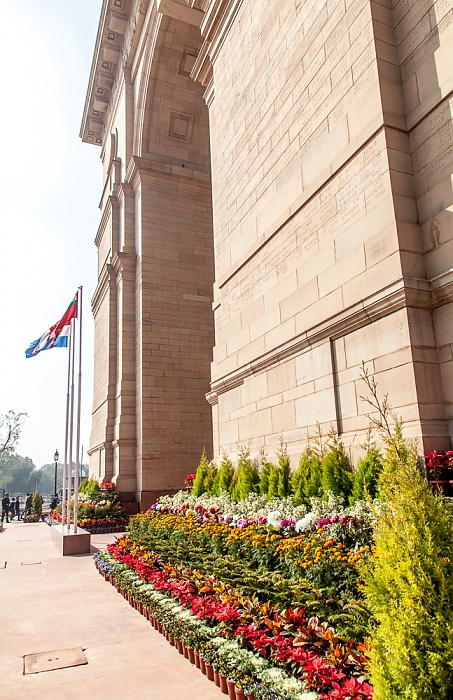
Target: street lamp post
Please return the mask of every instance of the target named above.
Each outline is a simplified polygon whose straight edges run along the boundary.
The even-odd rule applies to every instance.
[[[57,468],[59,456],[59,453],[57,449],[54,454],[55,469],[54,476],[54,495],[56,498],[57,494]]]

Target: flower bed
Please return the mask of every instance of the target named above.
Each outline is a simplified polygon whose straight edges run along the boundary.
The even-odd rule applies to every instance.
[[[124,532],[127,526],[129,519],[121,503],[119,495],[115,491],[113,482],[108,482],[99,484],[94,480],[82,482],[79,496],[77,525],[93,534],[101,533]],[[62,523],[61,504],[49,515],[53,523]],[[71,516],[71,522],[73,522],[74,502],[71,498],[70,508]],[[89,492],[84,492],[83,487],[84,483],[89,485]]]
[[[315,619],[307,620],[302,610],[287,610],[279,614],[264,606],[244,606],[244,599],[213,580],[202,580],[195,571],[191,577],[189,571],[181,569],[178,576],[171,564],[158,566],[127,552],[129,543],[126,537],[109,547],[109,551],[95,554],[95,562],[102,573],[144,614],[152,617],[160,623],[160,629],[172,639],[181,640],[185,646],[197,652],[206,663],[211,665],[247,694],[261,700],[269,699],[304,700],[347,698],[371,698],[371,687],[352,672],[349,679],[344,671],[348,666],[358,670],[362,657],[350,648],[334,652],[330,663],[319,652],[324,648],[333,649],[338,641]],[[266,630],[267,620],[272,620],[273,629]]]
[[[236,506],[221,499],[200,498],[195,502],[185,493],[172,499],[164,498],[152,509],[131,519],[129,533],[108,548],[108,552],[96,556],[97,564],[115,578],[115,583],[148,610],[153,600],[155,615],[167,633],[177,639],[184,637],[206,659],[210,660],[257,699],[333,698],[370,698],[372,691],[365,678],[366,650],[363,641],[369,614],[360,598],[358,565],[368,557],[372,515],[370,506],[363,503],[344,510],[339,499],[331,496],[327,502],[314,502],[312,512],[308,514],[303,506],[296,509],[289,498],[270,504],[255,494]],[[155,604],[157,600],[170,602],[183,618],[195,622],[190,637]],[[232,653],[229,661],[210,644],[212,640]],[[272,674],[280,679],[277,688],[271,685]],[[249,665],[239,661],[247,649]]]

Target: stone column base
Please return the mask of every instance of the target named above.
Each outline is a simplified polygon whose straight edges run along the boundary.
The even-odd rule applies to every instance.
[[[90,533],[82,529],[80,527],[75,535],[72,530],[68,533],[65,526],[64,533],[61,525],[51,527],[51,539],[53,543],[59,550],[63,556],[67,556],[90,553],[91,545],[91,537]]]

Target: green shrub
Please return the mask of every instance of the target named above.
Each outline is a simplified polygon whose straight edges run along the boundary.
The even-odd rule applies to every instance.
[[[218,472],[217,466],[216,466],[215,462],[211,461],[208,466],[208,467],[204,481],[204,486],[205,490],[208,495],[214,495],[214,491],[215,483]]]
[[[364,500],[368,498],[375,499],[378,494],[378,479],[383,467],[383,460],[382,455],[376,445],[370,445],[364,457],[358,463],[351,495],[350,500],[351,505],[358,500]]]
[[[234,467],[228,455],[224,452],[222,458],[221,464],[217,472],[212,490],[212,495],[219,496],[223,490],[231,494],[231,487],[234,474]]]
[[[278,497],[285,498],[292,492],[291,475],[291,468],[290,459],[287,450],[287,445],[284,443],[282,438],[280,438],[280,446],[277,452],[278,464]]]
[[[321,498],[322,494],[322,487],[321,483],[322,471],[322,463],[319,455],[309,444],[305,449],[300,458],[298,469],[292,474],[292,487],[294,495],[294,502],[297,504],[304,504],[310,507],[310,497]]]
[[[32,512],[40,517],[42,516],[42,501],[39,492],[35,491],[33,496],[32,505]]]
[[[451,653],[453,640],[453,517],[442,497],[434,494],[419,468],[416,449],[403,438],[401,420],[396,418],[389,406],[387,396],[381,402],[378,396],[376,382],[362,366],[362,377],[368,388],[370,397],[365,399],[378,414],[370,417],[372,425],[378,429],[386,446],[384,465],[378,481],[379,496],[387,503],[387,508],[380,516],[375,527],[375,541],[371,565],[362,571],[365,599],[374,617],[370,654],[370,674],[376,700],[445,700],[453,698],[453,659]],[[395,422],[391,428],[390,419]]]
[[[208,472],[210,464],[206,454],[205,450],[204,448],[201,457],[200,462],[197,469],[196,476],[192,489],[192,494],[197,497],[206,492],[205,482]]]
[[[239,454],[238,465],[233,478],[232,487],[232,492],[231,496],[233,501],[238,502],[245,499],[251,492],[259,492],[259,487],[260,477],[256,466],[250,458],[250,450],[244,447],[240,447]]]
[[[453,659],[451,653],[453,638],[453,518],[442,498],[433,494],[426,480],[419,471],[416,451],[402,439],[401,423],[397,422],[392,434],[388,439],[384,467],[379,479],[379,491],[389,507],[380,517],[376,527],[373,566],[364,571],[364,594],[376,622],[372,632],[370,660],[371,681],[375,691],[375,700],[446,700],[453,697]]]
[[[100,493],[100,488],[99,483],[97,479],[93,477],[94,478],[86,478],[82,480],[79,486],[79,492],[86,494],[90,496],[94,496]]]
[[[259,466],[260,481],[259,484],[259,491],[260,495],[267,495],[269,488],[269,477],[271,469],[273,465],[267,458],[264,446],[260,449]]]
[[[271,462],[270,466],[268,478],[268,486],[267,497],[269,501],[274,498],[278,497],[279,477],[279,470],[277,466],[272,463]]]
[[[347,500],[352,489],[354,479],[351,464],[343,443],[338,436],[333,435],[330,440],[324,452],[322,459],[322,471],[321,482],[323,493],[323,497],[326,498],[329,491]]]

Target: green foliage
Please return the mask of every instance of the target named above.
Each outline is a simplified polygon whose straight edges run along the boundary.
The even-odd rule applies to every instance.
[[[384,467],[379,482],[381,492],[385,497],[390,509],[379,519],[375,534],[374,567],[365,574],[365,596],[376,620],[372,644],[370,667],[376,700],[391,700],[405,698],[412,700],[446,700],[453,696],[453,660],[451,656],[453,640],[453,518],[440,497],[435,496],[419,471],[415,451],[411,451],[401,438],[401,426],[397,425],[394,434],[399,450],[395,450],[395,444],[388,446]]]
[[[37,470],[32,460],[27,457],[24,458],[16,454],[3,453],[0,457],[0,484],[4,486],[10,493],[26,493],[35,489],[36,484],[40,483],[42,474],[41,470]]]
[[[224,451],[220,466],[217,472],[212,490],[212,495],[219,496],[223,490],[230,493],[234,472],[234,467],[228,455]]]
[[[378,495],[378,479],[383,467],[383,460],[381,452],[375,445],[371,445],[368,449],[365,456],[358,463],[352,492],[350,498],[351,505],[358,500],[364,500],[368,498],[375,499]]]
[[[280,446],[277,452],[278,464],[278,497],[284,498],[290,495],[292,490],[291,477],[291,468],[290,459],[287,450],[287,446],[284,442],[282,437],[280,437]]]
[[[260,476],[259,491],[260,495],[267,495],[269,490],[269,478],[271,470],[273,466],[271,462],[267,458],[266,452],[264,446],[260,449],[259,466],[259,472]]]
[[[279,475],[279,470],[277,466],[271,463],[268,478],[268,486],[267,497],[269,501],[274,498],[278,497]]]
[[[351,464],[343,443],[337,435],[332,435],[322,457],[322,472],[321,481],[323,492],[323,498],[327,497],[328,491],[344,498],[347,500],[352,489],[354,479]]]
[[[14,453],[16,445],[20,436],[21,426],[27,416],[25,412],[15,413],[12,409],[5,414],[0,414],[0,455],[10,455]]]
[[[453,517],[441,496],[435,495],[419,469],[416,449],[403,438],[402,423],[391,411],[386,396],[382,402],[378,398],[376,384],[363,367],[363,378],[372,397],[366,399],[378,413],[378,417],[372,419],[386,445],[384,464],[378,483],[380,496],[386,501],[388,507],[380,516],[375,528],[375,541],[372,564],[363,571],[365,601],[371,609],[375,621],[370,652],[370,672],[375,700],[446,700],[453,697],[453,659],[451,653],[453,642]]]
[[[204,486],[205,492],[209,495],[214,495],[214,491],[215,483],[218,471],[215,462],[211,461],[208,465],[204,481]]]
[[[321,483],[322,471],[322,463],[319,455],[309,444],[305,449],[300,458],[298,469],[292,474],[292,487],[294,495],[294,503],[299,504],[303,503],[309,507],[311,497],[321,498],[322,494],[322,487]]]
[[[204,448],[201,457],[200,462],[197,469],[196,476],[192,489],[192,494],[197,497],[206,492],[205,481],[208,473],[209,467],[209,461],[207,457],[205,449]]]
[[[35,491],[33,496],[32,505],[32,512],[40,517],[42,516],[42,504],[41,497],[39,493],[40,492]]]
[[[233,501],[239,502],[244,499],[252,492],[259,493],[259,486],[260,478],[257,468],[250,458],[250,450],[242,446],[239,451],[239,456],[238,465],[233,478],[231,496]]]
[[[99,483],[97,479],[93,477],[94,478],[86,478],[80,483],[79,488],[79,492],[86,494],[90,496],[94,496],[100,493],[100,488]]]

